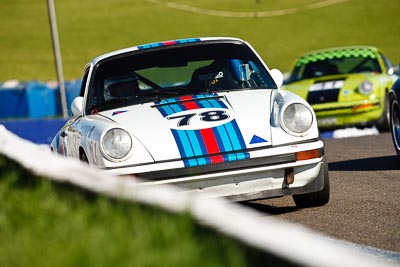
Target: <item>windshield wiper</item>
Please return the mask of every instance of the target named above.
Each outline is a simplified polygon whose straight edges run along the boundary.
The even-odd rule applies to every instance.
[[[89,113],[91,114],[115,108],[122,106],[124,106],[123,104],[129,101],[128,99],[124,98],[115,98],[104,102],[99,103],[94,105],[89,109]]]

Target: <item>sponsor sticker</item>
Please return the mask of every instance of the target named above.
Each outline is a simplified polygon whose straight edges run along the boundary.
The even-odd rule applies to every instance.
[[[344,83],[344,80],[338,80],[334,81],[328,81],[324,82],[314,83],[309,89],[310,92],[315,91],[327,90],[338,89],[342,88]]]
[[[336,124],[337,120],[337,118],[333,117],[328,117],[330,118],[317,119],[317,124],[320,125],[329,125]]]

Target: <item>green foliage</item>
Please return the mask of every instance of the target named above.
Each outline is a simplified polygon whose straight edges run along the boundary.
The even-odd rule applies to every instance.
[[[55,184],[46,179],[33,176],[13,162],[0,156],[0,266],[118,266],[245,266],[255,262],[257,252],[245,247],[237,242],[196,224],[188,214],[171,214],[154,207],[149,207],[136,203],[113,200],[91,194],[64,184]]]
[[[80,78],[83,66],[94,57],[110,51],[135,45],[157,41],[191,37],[214,36],[232,36],[245,39],[253,45],[270,67],[279,68],[284,72],[289,70],[292,63],[297,56],[308,51],[337,46],[350,45],[368,45],[377,46],[396,64],[400,59],[400,20],[397,19],[400,13],[400,2],[391,0],[350,0],[339,2],[333,5],[312,9],[310,5],[327,1],[317,0],[288,0],[284,1],[264,0],[195,0],[137,0],[133,1],[123,0],[67,0],[69,1],[55,1],[65,80]],[[52,50],[50,31],[47,12],[47,1],[25,0],[1,0],[2,23],[0,25],[0,49],[2,53],[0,60],[0,81],[11,79],[29,80],[34,79],[46,80],[56,78]],[[203,12],[197,13],[167,6],[168,3],[194,8]],[[216,16],[212,12],[228,11],[230,16]],[[289,12],[279,16],[269,11]],[[239,17],[244,12],[248,15],[254,13],[254,17]]]

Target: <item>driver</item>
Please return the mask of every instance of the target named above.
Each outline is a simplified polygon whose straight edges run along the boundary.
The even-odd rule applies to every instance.
[[[118,98],[128,98],[135,97],[139,91],[139,86],[137,76],[133,75],[129,75],[131,76],[123,76],[113,77],[106,80],[105,79],[104,99],[107,101]]]

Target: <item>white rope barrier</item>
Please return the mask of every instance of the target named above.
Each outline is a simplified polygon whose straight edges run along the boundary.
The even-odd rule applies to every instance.
[[[302,266],[328,267],[351,266],[373,267],[382,266],[396,266],[364,253],[347,249],[337,245],[303,227],[273,218],[245,207],[227,201],[221,198],[209,198],[200,194],[179,193],[174,187],[166,186],[144,186],[126,177],[115,177],[90,167],[76,160],[67,159],[51,152],[47,147],[36,145],[9,132],[4,126],[0,124],[0,153],[18,163],[36,175],[46,177],[54,181],[68,183],[101,194],[112,197],[135,201],[161,207],[169,211],[180,213],[184,211],[188,212],[199,222],[266,252],[298,264]]]

